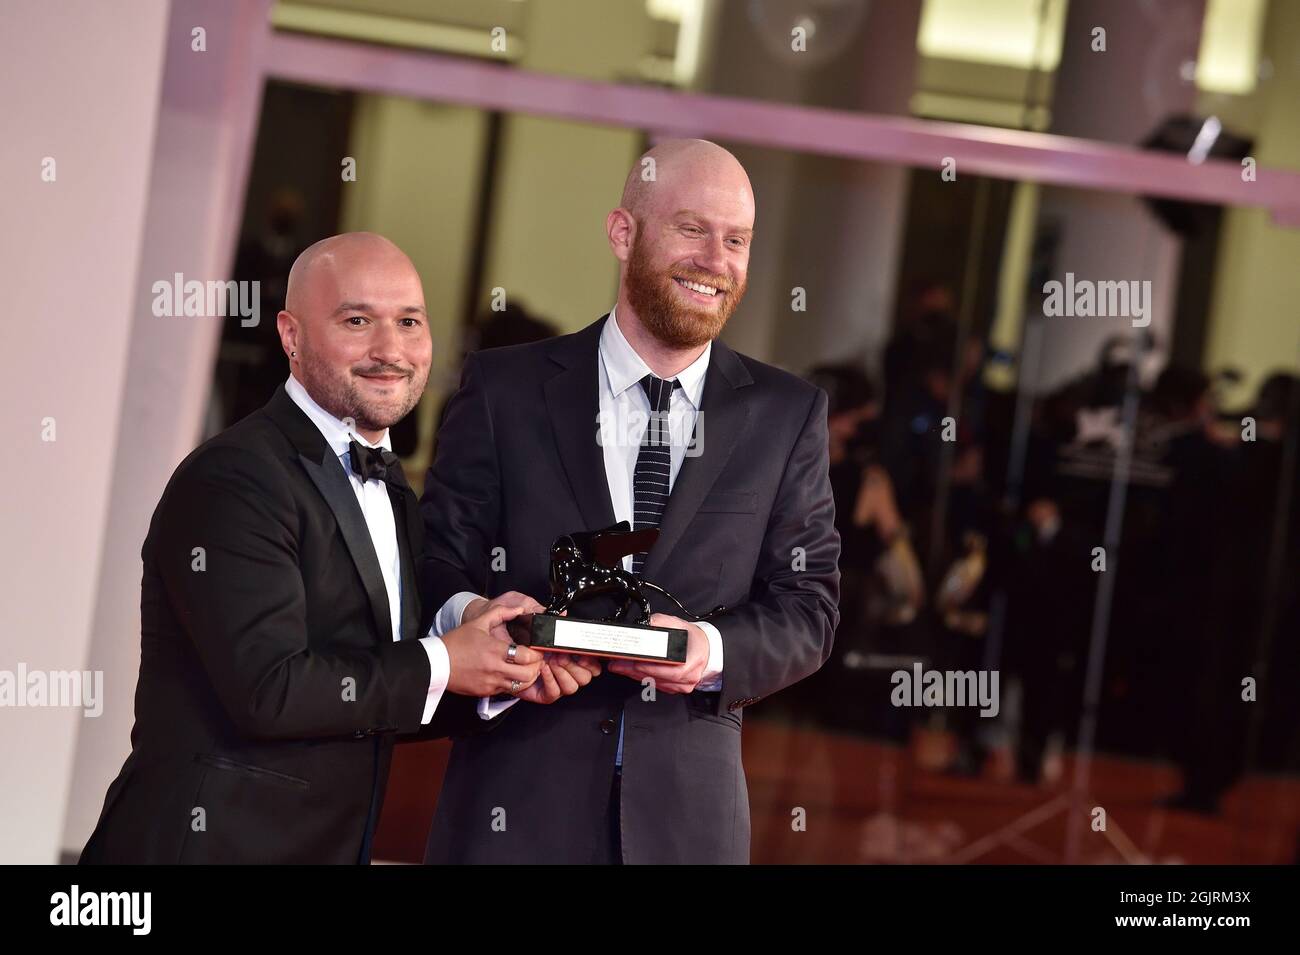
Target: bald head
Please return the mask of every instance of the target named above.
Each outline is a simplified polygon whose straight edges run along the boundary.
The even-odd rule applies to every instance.
[[[338,284],[337,276],[376,265],[415,272],[414,266],[406,255],[386,237],[370,232],[353,232],[331,236],[312,244],[297,257],[290,270],[286,294],[286,310],[303,317],[310,312],[317,299]]]
[[[627,176],[620,204],[640,220],[665,204],[669,205],[693,184],[708,184],[710,188],[732,193],[735,202],[748,205],[752,225],[754,199],[748,177],[743,167],[732,153],[712,142],[695,138],[663,141],[642,155]]]
[[[339,419],[352,419],[359,434],[374,442],[414,407],[425,387],[431,359],[431,343],[420,277],[410,259],[393,242],[375,233],[359,232],[333,236],[313,244],[297,258],[289,274],[285,308],[277,317],[278,330],[293,374],[318,404]]]
[[[621,263],[617,320],[632,340],[643,332],[664,348],[679,352],[684,359],[718,335],[744,294],[756,205],[748,176],[738,159],[725,149],[705,140],[668,140],[641,155],[626,179],[619,208],[607,215],[607,235],[614,253]]]

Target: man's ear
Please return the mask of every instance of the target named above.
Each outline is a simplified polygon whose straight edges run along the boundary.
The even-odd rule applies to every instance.
[[[629,259],[636,236],[637,222],[630,212],[620,206],[609,213],[606,222],[607,235],[611,249],[618,260],[625,263]]]
[[[277,329],[284,352],[291,362],[297,361],[299,347],[299,330],[297,318],[286,310],[281,310],[277,315]]]

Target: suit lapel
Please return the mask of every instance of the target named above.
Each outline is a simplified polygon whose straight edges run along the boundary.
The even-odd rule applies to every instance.
[[[422,531],[418,517],[418,502],[413,492],[403,481],[401,489],[389,485],[388,490],[393,507],[398,536],[402,599],[401,640],[414,639],[422,633],[420,603],[414,571],[416,544]]]
[[[391,638],[392,624],[385,585],[369,530],[347,475],[327,447],[321,460],[313,460],[305,454],[299,455],[302,465],[332,511],[369,599],[372,615],[381,638]]]
[[[559,458],[588,531],[603,528],[615,523],[601,446],[597,441],[597,425],[599,410],[599,338],[604,319],[578,333],[556,341],[550,357],[564,369],[547,381],[544,388],[549,415]]]
[[[675,481],[660,524],[660,536],[648,555],[643,570],[643,576],[651,582],[666,564],[669,556],[694,518],[703,500],[724,469],[748,423],[750,413],[749,404],[743,399],[741,389],[753,383],[752,379],[734,351],[716,339],[713,344],[696,429],[700,453],[684,459]]]
[[[317,428],[294,402],[281,384],[266,407],[267,414],[285,434],[298,452],[301,464],[332,512],[367,595],[374,623],[381,639],[391,639],[392,625],[385,586],[369,530],[346,473]]]

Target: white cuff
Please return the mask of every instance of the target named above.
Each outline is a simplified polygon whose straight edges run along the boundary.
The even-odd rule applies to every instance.
[[[477,712],[481,719],[490,720],[504,712],[520,700],[513,697],[503,700],[499,700],[495,697],[481,697],[478,701]]]
[[[435,620],[433,631],[437,636],[441,636],[461,625],[464,610],[474,599],[479,599],[480,595],[469,592],[459,592],[448,599],[439,611]]]
[[[448,599],[439,611],[432,631],[440,636],[461,625],[465,608],[474,600],[480,599],[481,595],[470,592],[459,592]],[[519,701],[515,697],[501,702],[491,697],[483,697],[478,700],[477,709],[478,715],[485,720],[491,720]],[[444,689],[449,678],[449,659],[443,684]],[[446,659],[445,646],[441,652]],[[428,710],[429,719],[433,710]]]
[[[723,646],[721,634],[713,624],[705,621],[699,621],[695,623],[706,636],[709,642],[709,654],[705,669],[695,689],[706,692],[714,692],[722,689],[723,655]]]
[[[422,726],[429,724],[449,682],[450,672],[450,662],[447,650],[441,639],[432,635],[419,639],[420,643],[424,648],[429,660],[430,668],[430,681],[425,705],[421,721]]]

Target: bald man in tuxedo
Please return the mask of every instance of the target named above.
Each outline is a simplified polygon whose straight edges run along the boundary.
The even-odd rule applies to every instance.
[[[527,647],[511,650],[504,624],[518,612],[501,606],[439,636],[430,632],[432,613],[420,604],[414,566],[424,536],[415,498],[390,447],[388,429],[415,408],[427,381],[432,346],[419,276],[409,259],[387,238],[352,232],[310,246],[294,264],[278,326],[290,373],[267,405],[192,452],[173,474],[153,517],[143,549],[141,660],[129,757],[108,790],[101,817],[81,856],[82,863],[368,863],[395,739],[483,731],[493,723],[479,713],[481,699],[500,692],[533,704],[554,702],[563,692],[549,664]],[[572,690],[591,673],[577,666],[562,681]]]

